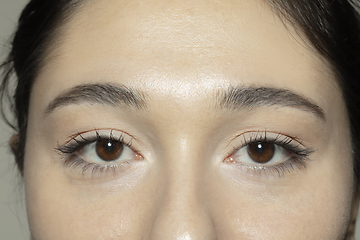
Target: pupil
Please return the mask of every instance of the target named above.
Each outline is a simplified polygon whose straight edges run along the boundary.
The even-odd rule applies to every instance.
[[[113,151],[115,147],[114,147],[113,143],[109,141],[106,146],[106,151],[111,152]]]
[[[257,147],[256,152],[260,154],[264,152],[264,149],[261,143],[258,143]]]

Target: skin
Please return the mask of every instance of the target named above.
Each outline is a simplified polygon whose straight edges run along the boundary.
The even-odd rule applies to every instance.
[[[349,125],[341,92],[326,62],[289,26],[285,26],[266,2],[250,0],[236,1],[165,1],[161,0],[135,1],[96,0],[85,3],[64,27],[59,41],[39,75],[32,90],[25,157],[25,181],[28,216],[33,239],[182,239],[342,239],[349,223],[353,196],[353,180]],[[93,133],[94,129],[113,130],[115,135],[124,131],[126,141],[132,140],[132,147],[138,154],[116,170],[91,175],[88,171],[80,174],[81,168],[64,164],[64,158],[55,148],[68,142],[79,133],[88,132]],[[273,169],[265,171],[253,168],[250,163],[241,163],[242,159],[229,158],[241,144],[247,132],[265,132],[273,135],[290,136],[304,147],[315,150],[304,163],[305,167],[295,163],[282,172]],[[231,109],[218,107],[218,95],[232,86],[249,86],[287,89],[318,105],[324,112],[324,119],[310,111],[281,105]],[[57,97],[77,85],[103,83],[127,86],[143,94],[147,105],[143,109],[84,102],[61,106],[46,114],[47,106]]]

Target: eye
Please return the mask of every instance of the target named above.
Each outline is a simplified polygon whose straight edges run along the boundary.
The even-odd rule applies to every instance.
[[[79,133],[66,143],[55,148],[56,152],[58,152],[64,161],[64,166],[74,169],[77,169],[81,171],[71,171],[71,174],[80,174],[83,176],[92,175],[90,176],[100,177],[108,173],[123,172],[136,164],[143,162],[143,157],[132,145],[133,139],[135,139],[126,133],[114,130],[102,129],[104,130],[97,130],[81,133]]]
[[[132,149],[121,142],[116,140],[110,139],[104,139],[102,138],[81,148],[77,154],[81,158],[89,162],[100,163],[112,162],[117,161],[125,161],[134,159],[136,153]]]
[[[234,150],[222,161],[225,163],[231,163],[242,169],[246,169],[250,172],[269,177],[272,172],[276,175],[283,176],[287,173],[289,173],[296,168],[301,169],[306,168],[305,163],[308,158],[314,151],[305,147],[294,137],[290,137],[286,135],[263,131],[265,132],[247,132],[237,136],[232,142]]]
[[[260,141],[256,141],[240,148],[231,156],[231,160],[237,162],[253,165],[274,165],[278,163],[283,162],[293,157],[293,154],[282,147],[270,142]]]

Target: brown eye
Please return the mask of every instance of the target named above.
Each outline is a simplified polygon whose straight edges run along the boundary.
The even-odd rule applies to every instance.
[[[259,163],[266,163],[272,159],[274,155],[275,151],[275,146],[273,143],[259,142],[248,144],[247,151],[250,157],[254,162]]]
[[[96,144],[96,152],[97,154],[102,160],[107,161],[113,161],[120,157],[123,151],[124,145],[121,143],[117,141],[108,139],[103,139],[105,140],[98,140]]]

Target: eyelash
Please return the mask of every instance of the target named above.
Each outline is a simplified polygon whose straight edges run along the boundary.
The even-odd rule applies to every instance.
[[[255,175],[268,177],[271,176],[275,176],[282,177],[294,170],[295,170],[295,167],[299,169],[306,168],[306,161],[310,161],[309,156],[315,152],[314,150],[305,147],[299,142],[293,138],[279,133],[274,137],[268,137],[268,133],[265,131],[261,132],[248,132],[243,134],[243,141],[240,145],[240,147],[234,148],[234,150],[228,157],[224,159],[224,162],[236,164],[241,168],[245,168],[249,172]],[[292,155],[291,157],[285,161],[277,164],[268,166],[254,165],[245,164],[240,162],[229,161],[229,158],[235,154],[238,150],[251,144],[257,142],[268,143],[276,145],[283,148]],[[249,135],[246,139],[245,135]]]
[[[133,150],[136,155],[138,152],[132,148],[132,142],[133,138],[127,141],[125,141],[124,133],[121,133],[119,138],[115,138],[113,135],[113,130],[111,130],[108,137],[104,137],[100,134],[99,130],[94,130],[95,135],[89,137],[85,137],[82,133],[78,133],[67,143],[63,145],[59,145],[55,150],[61,156],[64,161],[64,166],[67,167],[80,168],[80,174],[84,174],[90,172],[92,177],[96,174],[101,174],[109,171],[113,171],[115,173],[116,170],[120,168],[126,169],[131,166],[131,162],[127,161],[121,163],[109,164],[102,164],[92,163],[87,161],[76,154],[80,150],[84,147],[88,145],[97,141],[104,140],[109,140],[116,141]]]
[[[234,148],[233,152],[226,157],[222,162],[236,164],[239,168],[243,168],[252,174],[268,177],[270,176],[277,176],[281,177],[297,168],[299,169],[306,168],[306,161],[310,161],[309,156],[316,151],[314,151],[301,145],[302,144],[293,138],[279,133],[274,137],[268,137],[268,132],[265,131],[261,132],[249,132],[242,134],[243,138],[240,147]],[[117,139],[113,135],[113,129],[107,134],[110,136],[103,137],[97,129],[94,133],[91,137],[86,137],[81,133],[76,134],[70,141],[63,145],[58,145],[55,149],[58,153],[63,158],[65,167],[80,168],[80,174],[91,173],[91,177],[92,175],[105,173],[112,170],[115,174],[116,169],[123,168],[124,171],[131,166],[130,161],[121,162],[113,164],[100,164],[89,162],[77,155],[76,153],[84,147],[99,140],[111,140],[116,141],[133,150],[135,154],[140,154],[136,150],[132,148],[132,138],[125,142],[124,132]],[[248,145],[257,142],[268,143],[276,145],[283,148],[292,155],[291,157],[285,161],[271,166],[251,165],[229,160],[238,150]]]

